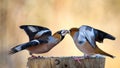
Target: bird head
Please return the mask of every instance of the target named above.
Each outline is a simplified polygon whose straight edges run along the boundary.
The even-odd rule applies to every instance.
[[[69,33],[69,30],[59,30],[61,31],[57,31],[53,36],[56,38],[63,40],[65,36],[65,35]]]
[[[79,29],[77,28],[72,28],[69,30],[69,34],[73,37],[75,33],[79,31]]]

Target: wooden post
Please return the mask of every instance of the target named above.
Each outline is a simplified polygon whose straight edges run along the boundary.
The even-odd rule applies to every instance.
[[[83,59],[79,60],[82,62],[80,63],[79,63],[76,61],[71,57],[44,57],[40,58],[28,59],[28,63],[27,64],[28,68],[104,68],[105,64],[105,58],[95,58]]]

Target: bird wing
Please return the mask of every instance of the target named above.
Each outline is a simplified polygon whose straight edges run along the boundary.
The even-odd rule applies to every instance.
[[[21,44],[20,44],[12,48],[9,52],[9,54],[13,54],[20,51],[30,47],[35,46],[42,44],[48,43],[48,41],[47,40],[43,40],[39,39],[37,40],[33,40],[29,42]]]
[[[79,34],[80,32],[83,38],[82,40],[88,41],[93,48],[97,47],[96,46],[95,37],[94,33],[93,28],[92,28],[88,26],[84,26],[86,25],[82,26],[81,26],[79,30]]]
[[[48,28],[40,26],[32,25],[24,25],[20,26],[21,29],[25,29],[24,30],[28,36],[30,41],[34,39],[39,37],[39,38],[44,35],[46,37],[53,35],[52,34],[52,33]]]
[[[107,33],[97,29],[93,28],[89,26],[84,25],[80,27],[80,32],[83,32],[83,34],[86,39],[91,45],[91,46],[95,48],[96,46],[96,41],[100,43],[102,43],[105,38],[113,40],[115,40],[115,37]]]
[[[95,39],[97,42],[102,43],[105,38],[112,40],[115,40],[115,37],[103,31],[96,29],[94,29]]]

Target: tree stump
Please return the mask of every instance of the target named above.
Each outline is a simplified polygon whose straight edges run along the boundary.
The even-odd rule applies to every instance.
[[[28,59],[28,63],[27,64],[28,68],[104,68],[105,64],[105,58],[102,57],[98,58],[99,57],[95,58],[91,58],[83,59],[79,60],[82,62],[80,63],[78,62],[73,59],[73,57],[39,57],[41,58]]]

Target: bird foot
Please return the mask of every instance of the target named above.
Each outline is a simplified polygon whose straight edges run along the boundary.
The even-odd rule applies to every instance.
[[[37,56],[31,55],[32,56],[27,59],[33,59],[37,58]]]
[[[84,59],[88,59],[92,57],[90,56],[84,56]]]
[[[38,58],[45,58],[42,56],[38,56]]]
[[[81,64],[81,60],[84,59],[84,56],[80,57],[72,57],[74,60]]]

